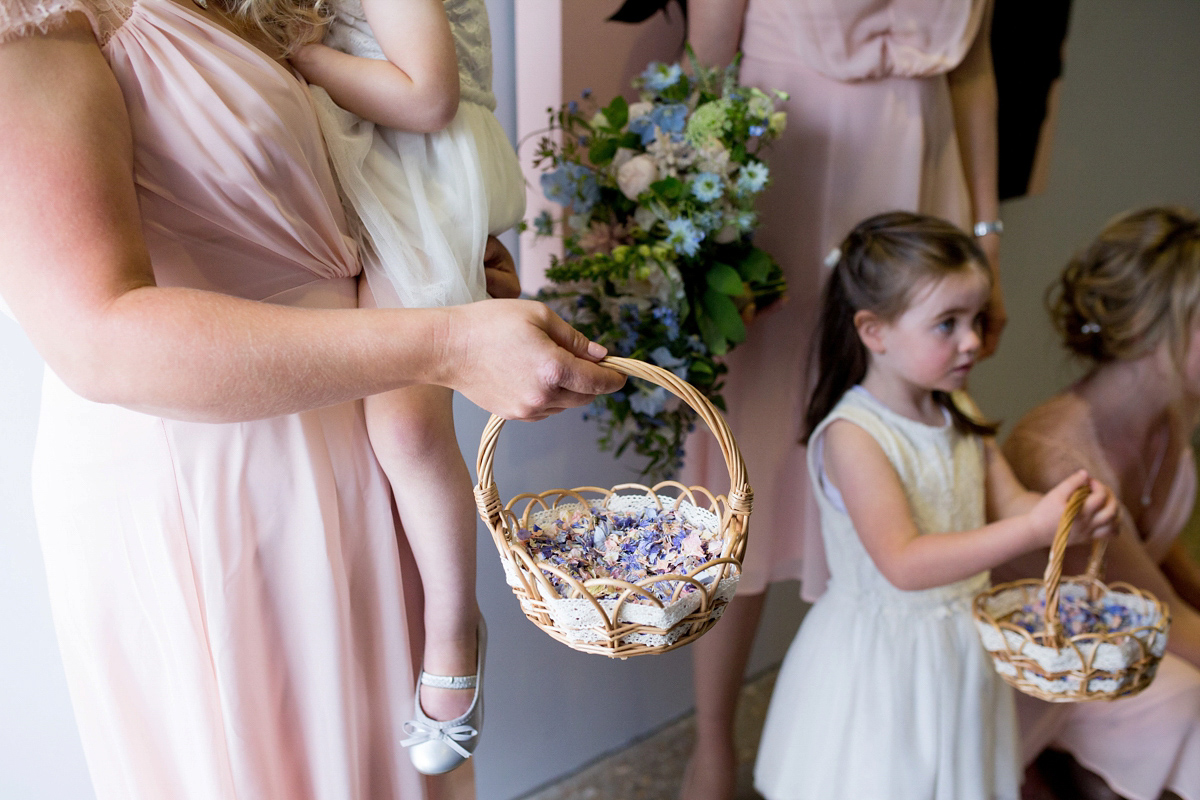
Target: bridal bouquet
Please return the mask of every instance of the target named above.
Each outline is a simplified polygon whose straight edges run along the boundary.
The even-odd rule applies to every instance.
[[[631,105],[620,96],[600,108],[585,90],[582,102],[572,102],[551,113],[549,134],[540,141],[534,164],[542,169],[541,186],[546,198],[565,207],[560,219],[546,211],[532,222],[539,236],[562,236],[564,257],[554,259],[546,275],[552,284],[538,296],[569,322],[615,354],[647,360],[672,371],[698,388],[721,409],[722,357],[746,336],[745,324],[756,311],[782,298],[786,284],[775,260],[750,240],[757,223],[753,202],[770,180],[768,168],[760,156],[761,147],[781,133],[786,119],[775,103],[785,96],[738,85],[736,66],[720,70],[693,63],[693,75],[686,75],[679,65],[651,64],[634,83],[641,100]],[[601,427],[600,446],[620,454],[629,447],[648,459],[642,474],[659,478],[668,477],[681,465],[684,441],[694,422],[694,412],[665,389],[633,379],[623,391],[596,399],[592,412]]]

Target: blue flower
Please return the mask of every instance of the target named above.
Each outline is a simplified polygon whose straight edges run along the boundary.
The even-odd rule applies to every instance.
[[[765,187],[769,172],[767,166],[760,162],[751,162],[741,167],[737,182],[738,190],[745,193],[757,193]]]
[[[685,127],[688,110],[686,104],[675,104],[657,105],[649,112],[635,119],[629,123],[629,131],[640,136],[642,145],[648,145],[656,139],[656,127],[667,133],[681,133]]]
[[[751,136],[762,136],[767,130],[766,126],[762,125],[754,125],[749,127],[748,131]]]
[[[687,368],[688,360],[685,358],[673,356],[670,351],[666,346],[659,346],[649,353],[649,357],[655,364],[671,371],[680,378],[686,380],[687,376]]]
[[[721,214],[711,211],[704,211],[692,215],[693,222],[703,231],[710,232],[719,228],[722,226],[723,219]]]
[[[656,91],[664,90],[676,84],[682,76],[682,71],[679,65],[675,64],[668,65],[660,62],[652,62],[641,75],[643,81],[646,88]]]
[[[570,206],[578,213],[586,214],[600,200],[600,189],[593,171],[579,164],[571,163],[564,163],[557,170],[541,175],[540,182],[543,192],[547,199],[564,206]]]
[[[701,172],[694,177],[691,186],[692,193],[700,202],[710,203],[720,198],[723,193],[723,181],[717,174],[709,172]]]
[[[630,399],[630,407],[636,412],[650,416],[656,416],[664,410],[668,397],[667,389],[661,387],[655,387],[648,391],[642,390],[634,394]],[[643,542],[643,547],[648,543]]]
[[[673,247],[676,252],[689,256],[695,255],[705,235],[687,218],[677,218],[667,221],[668,235],[666,243]]]
[[[678,313],[671,307],[661,306],[654,309],[652,313],[654,318],[663,324],[667,330],[667,336],[669,340],[674,341],[679,338],[680,332]]]
[[[569,113],[573,114],[577,112],[579,107],[578,102],[573,100],[568,103],[568,109]]]
[[[735,224],[739,231],[746,232],[752,230],[757,221],[756,213],[749,211],[743,211],[738,213],[735,219]]]
[[[533,222],[537,235],[542,236],[549,236],[553,234],[554,219],[548,210],[544,210],[535,218]]]
[[[590,88],[586,88],[582,90],[581,95],[583,99],[589,99],[594,91]]]

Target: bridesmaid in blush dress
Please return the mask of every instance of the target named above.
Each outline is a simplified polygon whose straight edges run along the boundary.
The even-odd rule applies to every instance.
[[[697,742],[681,796],[691,800],[732,797],[734,774],[732,723],[735,703],[768,583],[800,578],[803,597],[811,601],[823,593],[827,571],[802,447],[798,443],[808,385],[806,365],[823,282],[825,254],[862,218],[895,208],[940,216],[966,229],[997,219],[995,91],[987,33],[990,16],[989,0],[711,0],[689,2],[689,40],[702,62],[729,63],[740,43],[742,83],[789,92],[787,129],[768,154],[772,181],[760,204],[761,226],[755,241],[778,259],[790,284],[787,301],[749,326],[748,339],[729,356],[725,394],[729,421],[753,477],[756,508],[740,587],[721,624],[693,647],[697,706]],[[689,442],[684,478],[689,484],[720,485],[720,453],[699,436]],[[1005,317],[996,279],[985,350],[993,350]],[[979,241],[996,270],[999,238],[993,231]]]
[[[307,88],[261,48],[272,43],[211,0],[0,0],[0,171],[6,190],[0,198],[0,292],[47,363],[34,467],[34,500],[57,633],[86,757],[98,800],[421,800],[427,788],[400,747],[412,711],[413,651],[420,652],[420,595],[393,513],[391,493],[369,444],[360,397],[417,383],[438,383],[509,417],[540,417],[620,386],[622,378],[589,362],[604,354],[534,302],[492,300],[455,310],[357,310],[359,261],[347,228]],[[463,771],[454,795],[473,797],[470,773]],[[561,374],[553,385],[522,376]]]

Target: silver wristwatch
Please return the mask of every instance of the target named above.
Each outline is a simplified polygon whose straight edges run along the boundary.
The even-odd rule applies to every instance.
[[[997,219],[990,221],[982,221],[976,222],[973,228],[974,236],[978,238],[994,233],[998,235],[1003,233],[1004,228],[1002,220]]]

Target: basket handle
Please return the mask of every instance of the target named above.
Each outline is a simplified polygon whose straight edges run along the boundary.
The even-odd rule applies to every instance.
[[[1044,628],[1048,646],[1056,648],[1061,647],[1061,636],[1058,618],[1059,592],[1067,543],[1072,525],[1090,492],[1089,485],[1084,485],[1075,490],[1069,498],[1063,512],[1051,546],[1049,560],[1043,578],[1045,586]],[[1107,538],[1093,541],[1086,574],[1089,579],[1098,578],[1107,545]]]
[[[745,464],[728,425],[719,410],[693,386],[669,371],[644,361],[608,355],[599,364],[625,375],[639,378],[665,388],[690,406],[714,434],[721,449],[730,477],[730,489],[727,499],[730,512],[743,519],[750,514],[752,503],[752,491],[748,483]],[[495,530],[500,529],[502,511],[493,472],[493,468],[497,437],[506,420],[493,414],[483,430],[477,461],[478,482],[475,488],[476,499],[481,512],[488,518]]]

